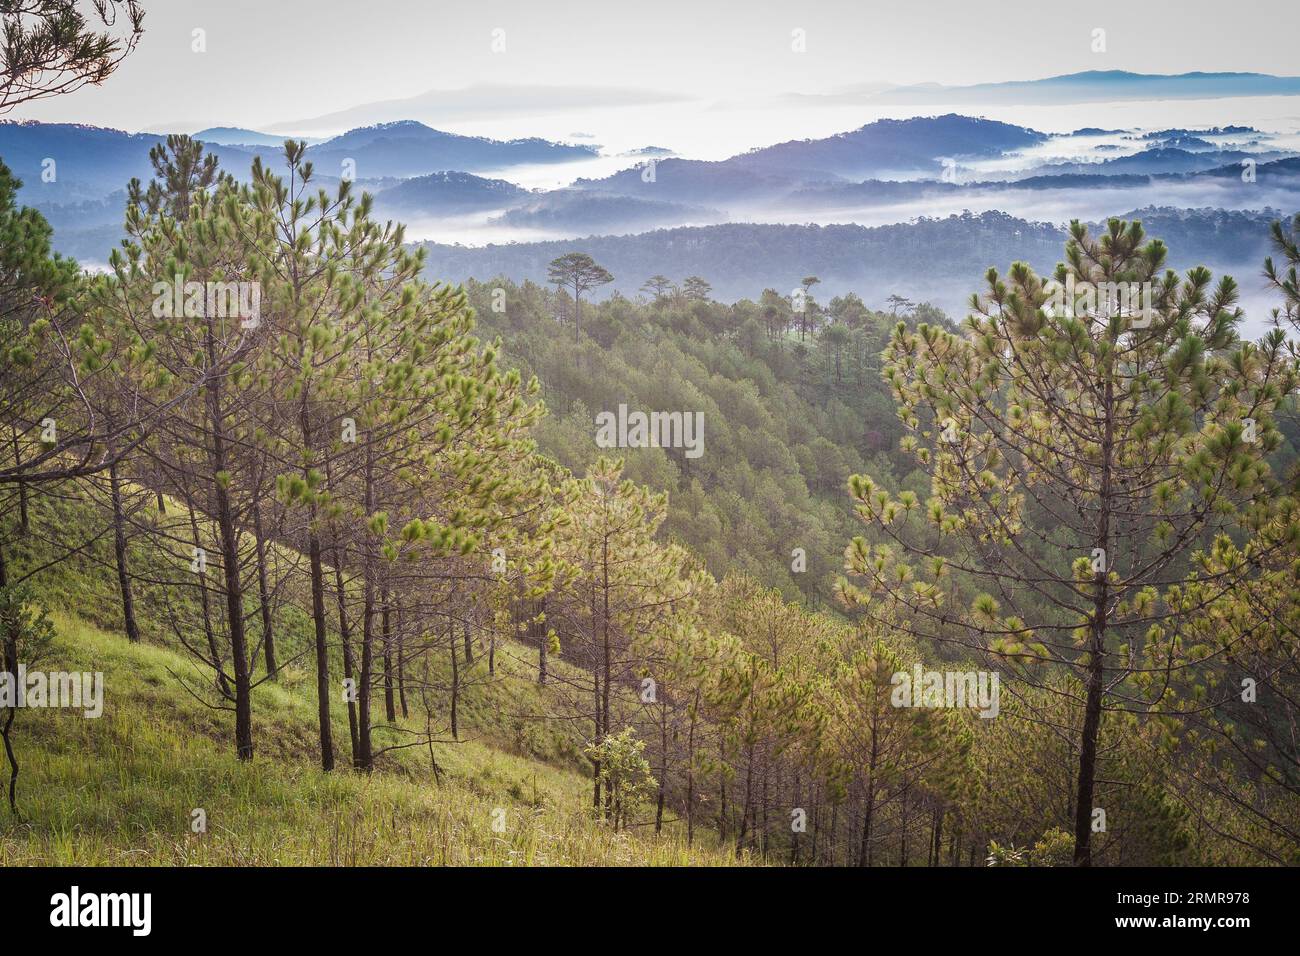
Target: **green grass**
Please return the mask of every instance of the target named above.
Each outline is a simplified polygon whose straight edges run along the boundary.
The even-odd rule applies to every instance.
[[[440,779],[424,746],[384,753],[372,775],[351,770],[347,711],[339,693],[331,699],[336,771],[320,770],[313,657],[308,652],[252,692],[255,759],[242,763],[234,757],[233,712],[213,708],[185,689],[186,684],[200,692],[212,678],[175,642],[170,617],[191,628],[199,621],[195,588],[140,588],[138,605],[145,642],[131,645],[123,635],[109,538],[34,577],[37,596],[50,607],[58,635],[36,669],[100,672],[104,673],[104,712],[99,719],[85,719],[80,710],[21,710],[13,734],[21,769],[18,791],[19,820],[0,802],[0,865],[666,865],[747,863],[700,826],[694,848],[685,847],[684,825],[673,821],[656,837],[648,810],[635,819],[644,824],[617,835],[590,813],[591,779],[575,722],[534,719],[558,706],[535,681],[534,651],[509,639],[498,639],[495,674],[489,676],[481,647],[472,666],[461,665],[460,740],[433,744]],[[34,528],[56,528],[74,538],[101,521],[88,501],[69,496],[33,502]],[[310,621],[297,606],[285,606],[276,616],[281,661],[310,647]],[[132,567],[159,578],[177,558],[139,541],[131,549]],[[39,566],[52,552],[38,534],[18,539],[17,565]],[[449,691],[428,691],[434,726],[446,738]],[[450,663],[442,653],[431,660],[430,682],[450,685]],[[377,748],[409,740],[397,730],[376,728]],[[424,731],[416,693],[410,720],[397,725]],[[206,811],[207,832],[191,832],[192,812]],[[382,693],[373,701],[375,720],[383,724]],[[341,662],[334,662],[332,677],[341,682]],[[504,810],[504,832],[493,829]]]
[[[6,813],[0,825],[0,865],[511,865],[732,864],[731,848],[718,848],[704,831],[706,845],[687,850],[679,825],[657,837],[641,830],[616,834],[589,816],[590,781],[576,770],[504,750],[485,739],[435,746],[443,781],[435,781],[426,751],[413,748],[387,760],[386,769],[367,776],[344,769],[324,774],[316,764],[315,704],[297,688],[262,685],[254,700],[256,759],[242,764],[230,753],[228,715],[208,708],[181,689],[175,674],[197,674],[189,660],[166,648],[130,643],[73,617],[58,614],[58,636],[45,668],[104,671],[106,688],[103,717],[86,720],[79,711],[22,711],[14,734],[22,767],[19,791],[20,823]],[[191,833],[192,811],[206,810],[207,833]],[[504,811],[504,833],[493,830],[495,811]],[[346,745],[347,731],[339,713],[335,729]]]

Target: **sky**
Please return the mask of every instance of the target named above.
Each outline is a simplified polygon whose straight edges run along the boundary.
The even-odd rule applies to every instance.
[[[431,108],[450,130],[496,117],[502,121],[628,104],[753,103],[784,93],[825,93],[877,83],[967,84],[1037,78],[1085,70],[1173,73],[1192,70],[1296,74],[1294,43],[1300,24],[1297,0],[1182,0],[1178,2],[1095,0],[1085,6],[1040,0],[747,0],[743,2],[546,0],[144,0],[146,33],[138,49],[104,85],[18,110],[9,117],[87,123],[136,131],[194,131],[215,124],[302,132],[317,118],[361,105],[448,90],[462,91],[451,97],[434,97]],[[1105,51],[1095,50],[1097,30],[1105,31]],[[203,31],[201,52],[194,31]]]

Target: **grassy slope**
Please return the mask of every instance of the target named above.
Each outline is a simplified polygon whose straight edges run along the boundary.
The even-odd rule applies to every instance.
[[[19,715],[17,741],[23,770],[19,795],[24,822],[0,824],[0,865],[260,864],[692,864],[733,862],[725,850],[685,847],[679,827],[661,837],[614,834],[586,814],[590,783],[578,770],[521,755],[483,739],[436,747],[443,782],[436,783],[425,752],[413,749],[388,760],[388,769],[368,777],[343,770],[327,775],[316,767],[314,704],[299,687],[262,686],[254,712],[258,757],[242,765],[230,753],[228,715],[213,711],[186,693],[173,675],[194,672],[190,661],[163,647],[135,645],[69,616],[57,615],[59,637],[46,667],[104,671],[107,688],[104,715],[91,721],[75,711],[26,711]],[[194,808],[207,811],[207,834],[189,832]],[[346,718],[339,707],[334,732],[347,744]],[[493,812],[505,810],[505,833],[493,832]]]
[[[705,830],[688,850],[681,824],[671,824],[659,838],[647,826],[617,835],[589,816],[590,781],[572,731],[517,716],[546,712],[545,690],[531,680],[529,649],[509,642],[498,647],[496,679],[488,681],[481,659],[460,706],[461,742],[434,745],[442,781],[436,780],[426,747],[393,751],[381,758],[381,770],[367,777],[343,768],[328,775],[319,770],[314,692],[309,660],[287,670],[280,684],[264,683],[253,692],[256,759],[242,764],[233,757],[232,714],[210,708],[185,690],[179,678],[199,683],[203,678],[192,659],[164,643],[130,644],[124,637],[60,609],[77,608],[105,623],[112,615],[112,571],[92,561],[48,575],[42,593],[55,609],[58,640],[37,666],[44,670],[103,671],[106,701],[101,719],[85,719],[80,711],[22,710],[14,727],[21,768],[18,823],[0,807],[0,865],[42,864],[295,865],[437,864],[498,865],[731,864],[736,859]],[[336,696],[333,728],[340,769],[348,763],[346,708]],[[191,813],[198,807],[207,812],[207,833],[191,833]],[[493,830],[494,811],[505,810],[505,832]],[[446,714],[441,700],[430,700],[436,715]],[[392,732],[378,743],[399,741]]]

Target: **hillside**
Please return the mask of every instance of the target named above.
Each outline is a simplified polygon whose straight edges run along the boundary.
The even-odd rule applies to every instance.
[[[99,548],[37,580],[36,594],[52,607],[57,636],[40,663],[45,669],[104,673],[103,717],[85,720],[75,709],[25,713],[16,725],[21,821],[0,815],[0,865],[686,865],[746,863],[748,854],[717,848],[715,835],[697,829],[694,849],[687,848],[683,828],[670,822],[661,836],[635,830],[616,833],[590,817],[591,773],[568,729],[526,719],[547,707],[523,646],[508,641],[496,647],[494,680],[477,680],[462,689],[460,739],[388,753],[374,774],[322,773],[315,752],[315,708],[307,666],[293,663],[255,691],[256,759],[237,761],[226,741],[228,718],[191,694],[183,682],[203,680],[195,661],[167,638],[169,607],[143,602],[147,642],[134,645],[113,629],[115,590],[110,554]],[[63,526],[90,521],[90,504],[64,502],[57,510]],[[336,735],[348,739],[346,710],[337,699],[333,710]],[[426,704],[439,715],[446,711],[446,694],[430,690]],[[192,832],[192,813],[206,811],[207,832]],[[44,549],[31,541],[26,557],[33,560]],[[414,715],[400,723],[423,728],[423,720]]]
[[[591,255],[616,276],[611,288],[631,296],[648,276],[658,273],[677,279],[693,274],[707,278],[719,300],[754,299],[769,285],[787,294],[807,274],[821,279],[819,294],[826,297],[852,292],[877,303],[895,291],[915,300],[928,300],[958,315],[978,279],[989,266],[1022,260],[1048,272],[1060,258],[1065,229],[1055,223],[1030,221],[996,211],[937,217],[884,226],[737,223],[655,230],[635,235],[602,235],[580,239],[469,247],[422,242],[428,254],[428,275],[455,282],[500,275],[515,281],[546,282],[548,262],[577,248]],[[1129,212],[1170,247],[1175,269],[1203,263],[1217,271],[1232,270],[1244,279],[1257,274],[1258,265],[1269,252],[1269,224],[1278,217],[1277,211],[1245,212],[1158,207]]]

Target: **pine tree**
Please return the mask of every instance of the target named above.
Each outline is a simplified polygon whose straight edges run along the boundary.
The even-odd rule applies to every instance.
[[[574,320],[575,337],[579,334],[581,326],[581,295],[595,287],[613,282],[614,277],[603,267],[599,265],[588,254],[575,252],[558,257],[550,262],[548,269],[548,276],[550,281],[560,287],[572,290],[575,311]]]
[[[1006,282],[990,269],[987,295],[972,300],[973,313],[961,335],[922,323],[912,332],[900,323],[887,350],[885,375],[910,434],[904,442],[931,478],[931,497],[924,503],[910,490],[894,496],[866,475],[853,476],[850,486],[860,515],[884,543],[855,538],[846,555],[848,569],[867,583],[841,589],[849,603],[926,639],[954,643],[999,664],[1030,685],[1056,687],[1046,676],[1063,668],[1080,682],[1069,694],[1083,710],[1075,801],[1075,861],[1088,866],[1098,771],[1098,741],[1105,713],[1128,697],[1142,665],[1126,650],[1156,628],[1176,632],[1177,613],[1158,609],[1160,591],[1187,575],[1180,559],[1189,545],[1256,507],[1274,485],[1264,458],[1279,440],[1271,412],[1294,380],[1279,337],[1255,347],[1237,340],[1236,285],[1226,277],[1211,291],[1209,271],[1196,267],[1183,279],[1162,270],[1167,251],[1159,241],[1147,242],[1140,224],[1113,220],[1099,238],[1076,223],[1052,287],[1018,262]],[[1142,307],[1127,292],[1137,286],[1148,291]],[[1143,705],[1158,713],[1158,696]]]

